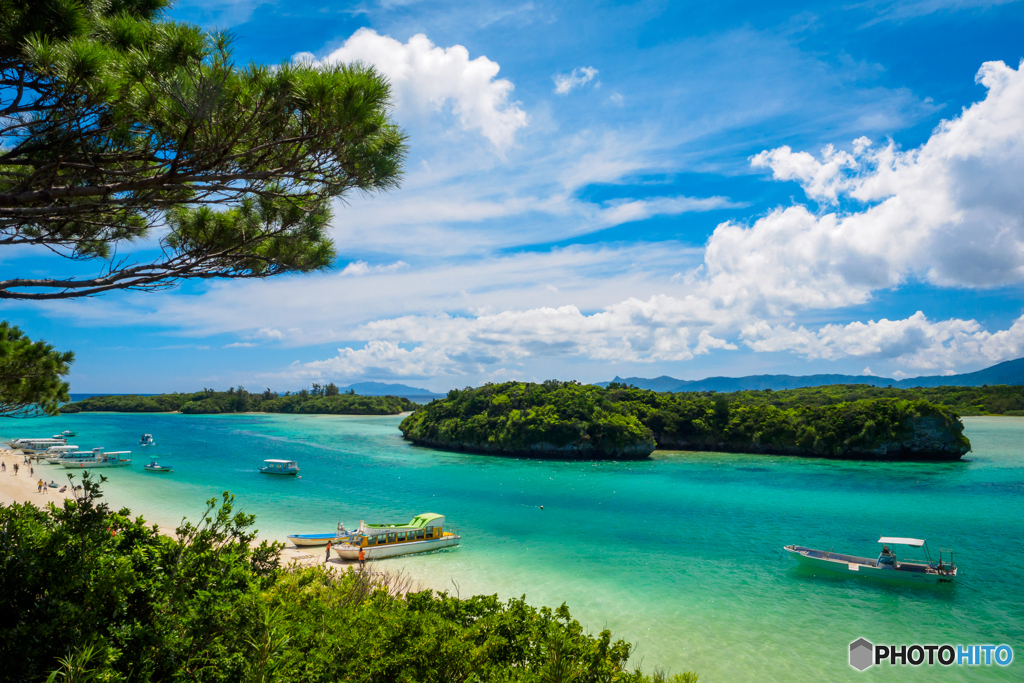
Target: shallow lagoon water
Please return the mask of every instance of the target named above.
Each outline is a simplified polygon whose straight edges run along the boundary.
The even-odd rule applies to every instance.
[[[184,415],[81,414],[0,424],[3,435],[43,435],[70,428],[80,432],[74,444],[134,450],[136,464],[130,469],[104,471],[109,499],[164,525],[199,516],[206,500],[229,489],[244,510],[256,514],[261,535],[282,540],[285,534],[330,531],[338,521],[403,521],[420,512],[440,512],[463,533],[463,545],[455,550],[387,561],[411,575],[421,587],[525,597],[534,605],[568,603],[573,615],[594,633],[606,628],[637,645],[634,661],[646,670],[696,670],[704,681],[866,680],[894,674],[905,680],[1024,680],[1024,418],[965,418],[974,449],[962,462],[879,464],[733,454],[658,452],[649,462],[581,463],[518,460],[436,451],[409,446],[395,429],[401,418],[267,415],[190,416]],[[961,572],[954,586],[924,587],[817,574],[797,567],[780,549],[790,543],[870,556],[878,552],[878,535],[926,537],[934,555],[940,546],[953,548]],[[876,643],[1010,644],[1016,659],[1010,667],[873,668],[861,674],[847,666],[847,645],[860,636]],[[278,457],[299,460],[301,478],[264,476],[255,471],[263,459]],[[175,467],[173,475],[145,474],[141,467],[151,456]],[[143,431],[155,434],[157,446],[143,448],[136,445]],[[48,479],[63,476],[62,470],[42,466]]]

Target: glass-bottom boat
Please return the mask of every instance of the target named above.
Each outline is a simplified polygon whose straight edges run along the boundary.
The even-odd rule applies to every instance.
[[[883,544],[882,553],[875,559],[855,556],[813,549],[795,545],[784,546],[784,550],[800,564],[820,569],[854,576],[927,583],[952,582],[957,575],[957,568],[953,562],[952,551],[940,548],[938,562],[932,561],[925,540],[899,537],[881,537],[878,542]],[[889,547],[891,545],[902,545],[918,548],[923,547],[927,559],[922,561],[900,561]],[[948,562],[943,559],[943,553],[949,553]]]
[[[456,530],[444,530],[445,516],[433,513],[426,513],[415,516],[408,524],[367,524],[361,521],[358,529],[333,548],[342,559],[357,560],[360,550],[364,551],[366,559],[378,559],[431,551],[459,545],[461,537]]]
[[[284,475],[297,475],[299,471],[298,463],[292,460],[272,459],[264,460],[265,465],[259,468],[260,472],[265,474]]]
[[[106,452],[101,448],[93,448],[91,454],[83,453],[74,455],[74,457],[62,458],[58,461],[61,466],[67,469],[84,469],[99,468],[126,467],[132,465],[131,451]]]

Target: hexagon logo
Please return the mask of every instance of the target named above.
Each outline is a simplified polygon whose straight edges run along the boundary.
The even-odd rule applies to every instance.
[[[849,665],[862,672],[873,665],[873,644],[862,637],[849,644]]]

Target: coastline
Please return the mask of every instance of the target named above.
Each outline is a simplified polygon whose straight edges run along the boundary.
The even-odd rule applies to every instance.
[[[73,497],[70,487],[62,494],[58,488],[45,487],[41,493],[36,487],[39,479],[56,482],[58,473],[62,474],[60,485],[65,484],[64,469],[57,469],[54,465],[25,464],[23,454],[19,451],[4,448],[0,450],[0,462],[6,463],[6,471],[0,473],[0,505],[6,506],[29,503],[41,508],[50,503],[61,505],[64,500]],[[286,544],[280,553],[282,567],[294,563],[302,567],[322,564],[323,548],[317,548],[309,550]],[[149,524],[157,526],[161,534],[172,538],[176,536],[175,528],[157,520],[148,519]],[[358,563],[354,561],[348,562],[333,556],[327,566],[333,569],[355,567]],[[105,491],[104,498],[112,509],[117,509],[120,504]],[[277,540],[277,539],[258,537],[254,543],[264,540]],[[19,466],[19,472],[15,475],[13,467],[16,462]],[[30,474],[34,469],[34,475]]]

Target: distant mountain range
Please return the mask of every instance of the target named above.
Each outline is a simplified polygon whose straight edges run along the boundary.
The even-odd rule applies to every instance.
[[[346,387],[339,387],[342,392],[352,390],[357,394],[367,396],[399,396],[403,397],[422,396],[428,397],[441,396],[441,394],[436,394],[427,390],[402,384],[393,384],[377,382],[363,382],[350,385]]]
[[[612,382],[601,382],[595,384],[605,387],[614,382],[661,392],[695,392],[706,391],[729,392],[747,390],[779,390],[842,384],[867,384],[875,386],[890,386],[898,388],[953,386],[1010,385],[1024,385],[1024,358],[1004,362],[976,372],[944,376],[925,376],[900,380],[868,375],[853,375],[825,374],[801,376],[783,375],[756,375],[741,377],[711,377],[699,380],[681,380],[666,376],[651,379],[635,377],[625,378],[616,377]]]

